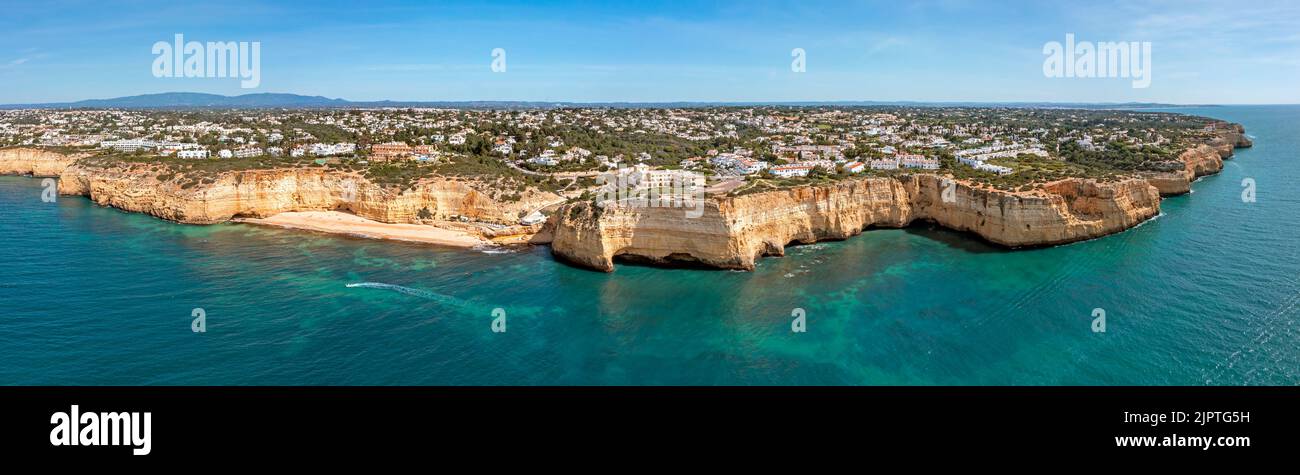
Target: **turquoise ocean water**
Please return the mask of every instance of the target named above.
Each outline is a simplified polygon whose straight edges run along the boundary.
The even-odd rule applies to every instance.
[[[1199,180],[1192,195],[1165,199],[1162,217],[1116,236],[1059,247],[1007,252],[953,232],[924,228],[871,231],[849,240],[790,248],[787,257],[764,259],[754,273],[623,266],[610,275],[556,263],[546,247],[497,254],[230,224],[193,227],[100,207],[79,196],[43,203],[39,179],[0,176],[0,385],[246,385],[741,384],[1288,385],[1300,383],[1300,185],[1300,106],[1177,109],[1245,124],[1257,147],[1240,151],[1220,175]],[[806,310],[807,333],[790,332],[792,309]],[[1094,307],[1106,311],[1107,333],[1090,330]],[[207,333],[191,332],[192,310],[206,312]],[[1242,203],[1244,178],[1256,180],[1257,202]],[[494,308],[506,312],[506,333],[491,332]]]

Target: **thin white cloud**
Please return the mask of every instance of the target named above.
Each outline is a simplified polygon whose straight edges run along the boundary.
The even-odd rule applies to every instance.
[[[907,41],[899,37],[889,37],[882,40],[878,41],[869,48],[868,53],[870,55],[875,55],[893,48],[906,45]]]
[[[28,62],[32,58],[26,57],[22,57],[20,58],[14,59],[4,63],[0,63],[0,70],[10,70],[15,69],[20,66]]]
[[[485,62],[482,64],[473,65],[469,64],[448,64],[426,63],[404,63],[384,64],[364,65],[357,68],[363,71],[382,72],[419,72],[442,71],[467,71],[479,69],[487,69],[490,65]],[[511,68],[516,67],[511,64]]]

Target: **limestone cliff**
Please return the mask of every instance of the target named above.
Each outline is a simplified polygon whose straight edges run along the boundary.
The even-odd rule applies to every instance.
[[[69,155],[37,148],[21,147],[0,149],[0,175],[28,175],[42,177],[58,177],[68,166],[86,154]]]
[[[1222,139],[1231,144],[1236,148],[1248,148],[1253,146],[1253,142],[1245,133],[1244,127],[1240,124],[1230,123],[1225,122],[1218,124],[1219,128],[1217,132]]]
[[[703,217],[689,218],[681,208],[600,208],[585,202],[568,204],[557,213],[549,227],[553,252],[561,258],[596,270],[613,271],[615,257],[663,264],[690,263],[722,268],[753,270],[758,257],[783,254],[785,245],[851,237],[870,227],[901,227],[917,220],[930,221],[951,229],[971,232],[991,242],[1009,247],[1053,245],[1099,237],[1128,229],[1158,214],[1161,196],[1187,193],[1196,177],[1218,173],[1236,148],[1253,146],[1239,124],[1218,123],[1210,140],[1181,152],[1177,159],[1158,165],[1163,171],[1145,172],[1134,178],[1105,183],[1082,179],[1068,179],[1050,183],[1028,192],[998,191],[927,174],[885,178],[852,179],[829,185],[811,186],[732,197],[714,197],[706,201]],[[945,196],[946,183],[953,183],[952,192]]]
[[[238,217],[266,217],[283,212],[337,210],[348,211],[365,218],[387,223],[425,223],[452,219],[460,215],[476,221],[514,225],[522,215],[560,198],[552,193],[532,191],[523,194],[519,201],[498,201],[479,191],[472,182],[448,178],[425,179],[405,190],[379,186],[356,174],[323,168],[303,168],[250,170],[223,172],[187,188],[176,178],[131,168],[103,168],[76,163],[67,167],[60,176],[59,193],[71,195],[83,195],[100,204],[184,223],[203,224],[222,222]]]
[[[758,257],[783,254],[785,245],[851,237],[870,227],[903,227],[917,220],[929,220],[951,229],[972,232],[992,242],[1011,247],[1050,245],[1092,238],[1127,229],[1159,213],[1159,192],[1142,179],[1131,179],[1107,184],[1075,178],[1054,182],[1032,192],[1008,192],[976,187],[931,175],[908,175],[899,177],[851,179],[829,185],[804,187],[707,200],[703,216],[691,218],[682,208],[599,208],[587,202],[572,203],[557,213],[552,248],[559,257],[597,270],[612,271],[615,256],[664,264],[695,263],[713,267],[752,270]],[[944,200],[944,188],[952,182],[952,190]]]
[[[1244,148],[1253,146],[1253,142],[1246,136],[1240,124],[1221,124],[1216,132],[1217,136],[1207,143],[1184,150],[1177,159],[1166,164],[1169,171],[1145,172],[1141,175],[1158,189],[1162,196],[1180,195],[1190,192],[1192,182],[1199,177],[1219,173],[1222,169],[1224,160],[1233,157],[1235,148]]]
[[[1098,237],[1127,229],[1158,214],[1161,195],[1187,193],[1194,178],[1219,172],[1234,148],[1252,145],[1239,125],[1219,126],[1214,139],[1183,152],[1159,171],[1111,183],[1069,178],[1025,192],[1000,191],[927,174],[845,180],[830,184],[707,199],[702,217],[689,217],[683,208],[599,208],[586,201],[563,205],[545,226],[512,226],[483,232],[509,236],[526,233],[536,243],[550,242],[557,256],[594,269],[612,271],[615,256],[659,263],[693,263],[722,268],[753,269],[758,257],[783,254],[786,245],[852,237],[871,227],[903,227],[917,220],[930,221],[951,229],[970,232],[1006,247],[1053,245]],[[351,172],[321,167],[210,172],[202,180],[181,177],[149,164],[105,164],[35,148],[0,149],[0,173],[59,177],[59,193],[86,196],[97,203],[184,223],[217,223],[240,217],[267,217],[281,212],[340,210],[385,223],[432,223],[464,216],[475,221],[513,225],[525,214],[561,200],[557,194],[530,190],[516,200],[498,200],[483,191],[492,189],[473,181],[445,177],[425,178],[404,189],[381,186]]]

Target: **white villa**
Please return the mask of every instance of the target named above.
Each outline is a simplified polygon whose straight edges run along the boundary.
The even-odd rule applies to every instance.
[[[940,163],[938,159],[927,158],[921,155],[905,154],[900,156],[900,162],[902,167],[917,169],[932,170],[936,170],[940,168]]]
[[[815,167],[809,164],[791,164],[789,165],[780,165],[769,168],[772,174],[779,177],[786,178],[798,176],[799,177],[806,177],[810,171]]]
[[[899,169],[899,161],[896,157],[891,159],[877,159],[869,161],[869,167],[874,170],[895,170]]]
[[[1012,173],[1014,170],[1008,167],[990,164],[984,162],[973,158],[963,157],[958,157],[959,162],[967,165],[977,170],[991,172],[1000,175],[1006,175]]]

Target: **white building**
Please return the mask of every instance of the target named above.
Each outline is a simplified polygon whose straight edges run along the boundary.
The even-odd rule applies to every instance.
[[[118,151],[129,152],[134,152],[143,149],[152,148],[156,145],[153,142],[139,139],[130,139],[128,140],[106,141],[100,143],[100,148],[111,148]]]
[[[177,157],[183,159],[205,159],[209,157],[209,151],[205,149],[199,150],[181,150],[176,153]]]
[[[985,161],[996,158],[1014,158],[1022,154],[1030,154],[1046,158],[1050,156],[1048,152],[1037,147],[1030,147],[1019,143],[1003,144],[1000,141],[988,146],[971,149],[961,150],[955,153],[959,158],[964,157],[968,157],[980,161]]]
[[[792,164],[788,165],[782,165],[771,167],[770,170],[773,175],[784,178],[795,177],[806,177],[810,171],[814,168],[812,165],[800,164]]]
[[[263,154],[263,150],[259,148],[255,147],[242,147],[233,151],[233,156],[237,158],[249,158],[259,156]]]
[[[591,156],[592,152],[588,150],[584,149],[580,147],[571,147],[565,154],[565,160],[579,160],[584,159]]]
[[[346,155],[355,153],[356,148],[356,144],[350,143],[340,143],[332,144],[316,143],[311,145],[310,150],[310,154],[317,156],[323,156]]]
[[[638,164],[631,167],[618,169],[613,177],[608,178],[605,188],[613,189],[623,184],[630,190],[653,190],[652,194],[657,196],[666,197],[681,195],[691,195],[702,192],[706,184],[706,177],[701,173],[682,170],[655,170],[644,164]]]
[[[1003,166],[989,164],[974,158],[966,157],[958,157],[959,162],[967,165],[977,170],[991,172],[1000,175],[1006,175],[1012,173],[1013,169]]]
[[[919,155],[906,154],[900,156],[900,163],[903,167],[916,169],[935,170],[940,169],[940,162],[936,159],[932,159]]]
[[[551,150],[547,150],[551,154],[544,153],[541,155],[528,159],[529,163],[546,166],[553,166],[558,165],[559,162],[557,158]]]
[[[691,189],[704,187],[705,183],[705,179],[704,175],[699,173],[681,170],[648,170],[641,173],[641,179],[637,185],[642,188],[656,189],[658,190],[683,188],[688,190]]]
[[[899,160],[896,158],[892,158],[888,159],[881,159],[871,160],[869,163],[869,167],[874,170],[895,170],[899,169]]]
[[[770,167],[769,163],[764,161],[745,158],[743,158],[737,161],[738,169],[745,174],[753,174],[761,172],[761,171]]]

